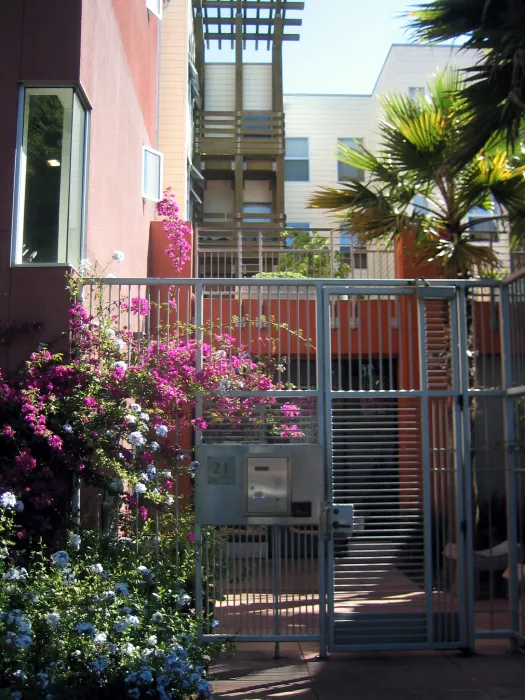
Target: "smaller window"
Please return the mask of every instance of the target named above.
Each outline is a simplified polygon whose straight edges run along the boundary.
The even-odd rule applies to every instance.
[[[145,146],[143,148],[143,168],[142,191],[143,198],[157,202],[161,200],[162,196],[162,183],[163,157],[162,153]]]
[[[367,261],[367,252],[357,252],[359,253],[354,253],[353,258],[353,269],[359,269],[365,270],[368,268]]]
[[[475,207],[470,210],[468,217],[469,226],[468,231],[471,237],[476,240],[498,241],[498,230],[497,223],[494,219],[490,218],[498,215],[496,211],[488,211],[480,207]]]
[[[308,138],[285,138],[285,181],[300,181],[305,182],[309,181],[309,145]]]
[[[245,223],[271,223],[272,217],[272,203],[244,203],[243,208],[243,213],[245,216]]]
[[[419,98],[420,96],[424,96],[425,94],[425,88],[423,87],[409,87],[408,90],[408,95],[410,100],[415,100]]]
[[[149,11],[153,14],[160,19],[162,19],[162,12],[163,0],[146,0],[146,6]]]
[[[422,194],[418,194],[413,197],[411,202],[413,206],[414,213],[424,214],[428,214],[428,206],[429,204],[426,198]]]
[[[351,233],[347,231],[341,231],[340,236],[340,252],[346,253],[350,253],[352,250],[365,248],[360,240],[358,233]]]
[[[294,222],[292,223],[287,223],[285,229],[293,229],[301,231],[308,231],[309,233],[310,227],[310,222]],[[292,235],[285,238],[285,244],[287,248],[293,248],[294,243],[296,238]]]
[[[338,181],[341,182],[347,179],[354,179],[360,181],[364,181],[364,171],[348,164],[338,161]],[[362,139],[346,138],[339,138],[337,143],[349,148],[356,149],[363,141]]]

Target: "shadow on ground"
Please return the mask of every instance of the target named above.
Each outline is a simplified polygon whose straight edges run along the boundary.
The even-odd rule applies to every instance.
[[[354,654],[333,654],[326,661],[316,658],[317,650],[314,645],[286,643],[281,645],[281,659],[273,659],[274,647],[270,644],[239,644],[234,655],[224,655],[215,661],[210,671],[216,699],[259,700],[286,698],[299,698],[303,700],[523,700],[525,696],[525,655],[508,653],[508,644],[495,643],[480,645],[478,654],[470,657],[453,652],[433,652]]]

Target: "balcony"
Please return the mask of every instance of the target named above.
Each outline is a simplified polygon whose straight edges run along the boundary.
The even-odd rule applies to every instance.
[[[224,216],[208,214],[205,222],[196,229],[195,244],[195,276],[201,278],[328,278],[351,279],[396,279],[395,252],[381,247],[359,245],[354,238],[339,230],[323,229],[309,230],[284,229],[271,223],[239,223],[237,228],[226,225],[221,226],[211,222],[210,218]]]
[[[202,156],[231,156],[240,155],[263,156],[275,156],[284,154],[284,114],[267,111],[258,112],[254,111],[233,112],[206,111],[197,118],[195,129],[195,151]]]

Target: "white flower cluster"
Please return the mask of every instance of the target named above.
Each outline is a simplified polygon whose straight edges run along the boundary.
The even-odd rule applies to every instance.
[[[33,645],[32,628],[32,623],[24,613],[20,609],[15,609],[8,613],[1,613],[0,618],[8,629],[4,638],[5,644],[22,650],[26,650]]]
[[[0,495],[0,507],[7,509],[14,509],[16,505],[17,501],[16,496],[11,492],[7,491]]]

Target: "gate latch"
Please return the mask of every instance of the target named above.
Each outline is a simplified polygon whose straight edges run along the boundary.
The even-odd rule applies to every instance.
[[[337,530],[352,531],[354,526],[354,506],[347,504],[331,504],[330,522],[332,529]]]

